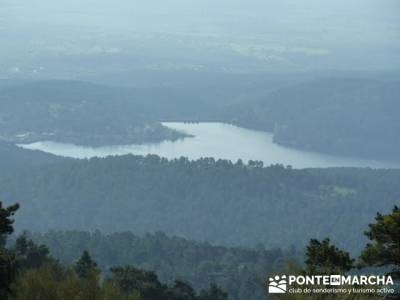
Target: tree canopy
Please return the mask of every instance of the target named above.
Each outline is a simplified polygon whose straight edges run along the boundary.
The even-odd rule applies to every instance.
[[[349,168],[309,169],[299,170],[279,165],[264,167],[261,162],[246,164],[208,158],[191,161],[185,158],[170,160],[151,155],[145,157],[129,155],[119,157],[97,158],[79,161],[67,160],[0,175],[0,198],[19,200],[23,207],[18,216],[18,228],[44,232],[51,229],[57,230],[68,229],[91,231],[98,229],[104,233],[132,230],[139,234],[162,231],[169,235],[175,235],[227,245],[238,245],[253,246],[259,242],[269,247],[288,247],[292,244],[302,248],[310,238],[320,239],[329,236],[332,241],[352,252],[359,252],[367,239],[361,234],[377,211],[386,211],[395,205],[400,194],[400,170],[378,170]]]
[[[361,257],[362,261],[368,265],[373,266],[393,268],[391,274],[397,278],[400,278],[400,209],[395,205],[391,213],[385,214],[377,213],[375,220],[375,223],[370,224],[368,229],[365,233],[371,242],[366,247],[363,251]]]
[[[321,241],[315,240],[317,239],[312,239],[309,244],[306,248],[306,252],[305,254],[306,258],[305,262],[306,266],[306,272],[310,274],[343,274],[348,271],[354,267],[354,259],[351,259],[349,253],[346,252],[338,248],[331,244],[330,240],[328,238]]]

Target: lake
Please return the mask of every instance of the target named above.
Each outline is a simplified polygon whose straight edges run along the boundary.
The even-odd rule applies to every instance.
[[[400,162],[382,161],[334,156],[311,152],[293,149],[272,143],[272,134],[243,128],[228,124],[220,123],[191,123],[169,122],[163,124],[167,127],[185,132],[194,136],[173,142],[167,141],[157,144],[135,145],[107,146],[96,148],[44,141],[20,146],[27,149],[39,150],[61,156],[77,158],[105,157],[111,155],[117,155],[132,154],[141,155],[154,154],[171,159],[183,156],[192,159],[198,159],[202,157],[213,157],[217,159],[228,159],[234,161],[241,159],[245,162],[249,160],[258,160],[263,161],[265,165],[280,163],[286,165],[290,165],[295,168],[324,167],[339,167],[343,166],[350,167],[395,168],[400,168]]]

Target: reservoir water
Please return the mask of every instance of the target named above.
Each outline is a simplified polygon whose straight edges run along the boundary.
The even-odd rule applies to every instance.
[[[44,141],[20,146],[27,149],[39,150],[61,156],[77,158],[106,157],[105,156],[130,154],[141,155],[154,154],[171,159],[184,156],[190,159],[197,159],[203,157],[213,157],[217,159],[228,159],[234,161],[241,159],[245,162],[249,160],[261,160],[266,165],[279,163],[285,165],[290,165],[295,168],[324,167],[343,167],[400,168],[400,162],[383,161],[334,156],[288,148],[273,143],[271,134],[242,128],[232,125],[221,123],[191,123],[169,122],[163,124],[167,127],[185,132],[194,136],[173,142],[167,141],[157,144],[135,145],[107,146],[96,148]]]

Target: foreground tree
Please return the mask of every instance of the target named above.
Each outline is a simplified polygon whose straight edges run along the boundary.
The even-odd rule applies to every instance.
[[[55,261],[47,263],[36,269],[31,269],[18,276],[17,280],[13,285],[14,295],[13,300],[69,300],[73,299],[80,300],[126,300],[117,286],[108,284],[100,284],[99,276],[92,276],[82,279],[76,274],[72,268],[61,265]],[[130,300],[134,298],[126,298]]]
[[[20,273],[30,269],[36,269],[40,267],[47,262],[50,262],[52,259],[50,255],[49,250],[45,245],[37,245],[31,240],[27,238],[26,234],[22,234],[22,235],[18,237],[12,250],[15,255],[18,272]]]
[[[178,280],[171,286],[166,285],[160,282],[157,276],[154,272],[142,270],[131,266],[127,266],[123,267],[116,267],[111,269],[112,275],[109,279],[109,283],[116,283],[126,296],[139,296],[139,300],[227,300],[229,295],[223,290],[218,286],[212,283],[209,288],[200,292],[199,296],[196,296],[195,290],[186,282]]]
[[[191,285],[183,281],[177,281],[171,286],[161,283],[155,273],[130,266],[111,268],[112,276],[103,281],[100,280],[100,271],[96,263],[90,256],[88,251],[84,251],[74,266],[64,266],[51,256],[47,247],[43,245],[37,245],[24,234],[18,237],[13,247],[8,249],[5,246],[7,238],[14,230],[13,226],[14,220],[11,218],[19,207],[18,205],[3,208],[0,201],[0,300],[6,300],[10,299],[17,300],[68,300],[72,299],[81,300],[218,300],[227,300],[227,294],[214,284],[207,290],[203,291],[199,297]]]
[[[8,236],[13,233],[14,230],[13,225],[14,221],[12,218],[15,213],[18,210],[19,206],[17,203],[11,206],[3,208],[2,202],[0,202],[0,299],[8,299],[10,292],[10,286],[15,277],[15,256],[9,251],[5,247],[6,241]]]
[[[75,265],[74,269],[79,278],[84,279],[90,277],[91,274],[95,273],[99,273],[99,271],[97,267],[97,262],[93,261],[89,253],[85,250]]]
[[[319,241],[315,239],[312,239],[306,249],[306,272],[310,274],[342,274],[348,271],[354,267],[354,259],[351,258],[348,252],[341,250],[330,243],[330,239],[327,238],[322,241]]]
[[[114,267],[109,270],[113,273],[109,280],[116,282],[125,294],[128,295],[138,290],[141,300],[158,300],[165,299],[165,293],[167,287],[160,283],[157,276],[154,272],[142,270],[131,266],[126,266],[124,267]]]
[[[0,299],[8,299],[9,293],[10,295],[10,286],[13,281],[15,277],[15,260],[11,253],[10,253],[5,249],[1,249],[0,247]]]
[[[0,200],[0,248],[4,248],[6,242],[7,236],[8,236],[13,233],[14,229],[13,227],[14,221],[12,218],[17,210],[19,209],[19,204],[15,204],[8,207],[3,208],[2,202]]]
[[[389,274],[396,278],[400,278],[400,210],[396,205],[390,214],[384,215],[378,213],[375,219],[377,221],[369,225],[369,230],[365,232],[366,236],[373,242],[368,244],[367,244],[361,255],[361,261],[366,265],[378,267],[389,267],[393,270]]]
[[[63,290],[59,284],[59,280],[64,279],[64,274],[60,274],[60,270],[56,269],[54,265],[50,264],[47,264],[37,269],[33,269],[27,270],[23,274],[19,275],[16,281],[13,285],[13,289],[15,296],[13,299],[20,300],[32,300],[36,299],[47,300],[55,300],[62,299],[59,294],[62,294]],[[73,293],[73,288],[69,286],[69,293]]]
[[[215,284],[211,284],[209,288],[206,290],[201,291],[199,296],[199,300],[227,300],[228,298],[228,294],[218,286]]]
[[[165,293],[167,297],[167,299],[180,300],[197,300],[196,293],[194,289],[187,283],[183,281],[177,280],[176,280],[173,285],[167,289]]]

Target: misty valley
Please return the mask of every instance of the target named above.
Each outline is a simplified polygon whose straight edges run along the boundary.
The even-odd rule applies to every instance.
[[[104,157],[114,155],[124,155],[128,154],[143,155],[153,154],[170,159],[185,157],[192,159],[200,159],[206,157],[212,157],[218,159],[228,159],[235,162],[241,160],[247,163],[251,161],[261,161],[266,165],[279,164],[292,166],[296,168],[325,167],[360,167],[383,168],[400,168],[400,162],[335,156],[307,151],[281,146],[273,142],[273,137],[271,133],[251,130],[224,123],[183,123],[163,122],[165,127],[178,133],[182,133],[182,137],[177,140],[163,142],[156,144],[144,144],[120,145],[97,147],[91,147],[45,141],[36,142],[31,144],[18,144],[22,148],[42,151],[56,155],[75,158],[81,158]],[[237,147],[238,143],[241,147]]]
[[[264,299],[266,295],[263,283],[266,275],[284,269],[288,260],[302,260],[304,247],[310,239],[330,237],[333,242],[356,256],[367,242],[363,232],[377,212],[388,212],[399,200],[400,163],[395,155],[382,156],[380,151],[388,151],[382,137],[376,138],[378,129],[368,124],[360,151],[355,148],[349,153],[338,151],[322,151],[320,147],[303,147],[295,143],[280,142],[279,131],[249,122],[262,120],[267,124],[276,117],[275,128],[284,128],[279,122],[293,122],[284,117],[290,110],[280,111],[279,104],[272,103],[264,119],[259,119],[260,110],[250,119],[242,119],[251,112],[243,109],[243,103],[237,100],[217,103],[194,99],[186,103],[187,91],[176,89],[169,94],[155,90],[108,86],[76,81],[15,81],[4,81],[1,90],[0,162],[3,171],[0,175],[0,197],[7,205],[17,201],[21,206],[15,217],[15,228],[28,241],[45,245],[46,249],[64,264],[74,264],[81,252],[88,250],[105,276],[114,276],[109,266],[130,265],[156,272],[160,279],[170,285],[176,279],[185,280],[196,290],[208,293],[209,284],[216,284],[226,291],[230,300]],[[393,133],[398,124],[396,117],[390,117],[398,103],[388,106],[364,108],[369,115],[385,116],[386,129]],[[324,142],[335,144],[338,134],[343,143],[353,134],[359,123],[355,119],[346,130],[340,130],[344,120],[332,118],[337,132]],[[364,96],[364,86],[350,84],[351,100],[355,89]],[[332,117],[331,101],[326,100],[326,114]],[[296,136],[310,141],[307,131]],[[331,85],[327,85],[326,95],[331,95]]]
[[[158,1],[118,0],[53,1],[49,0],[3,0],[0,6],[0,300],[400,300],[400,5],[398,0],[220,0],[170,0]],[[378,283],[367,281],[370,276],[384,278]],[[353,285],[361,276],[367,280]]]

